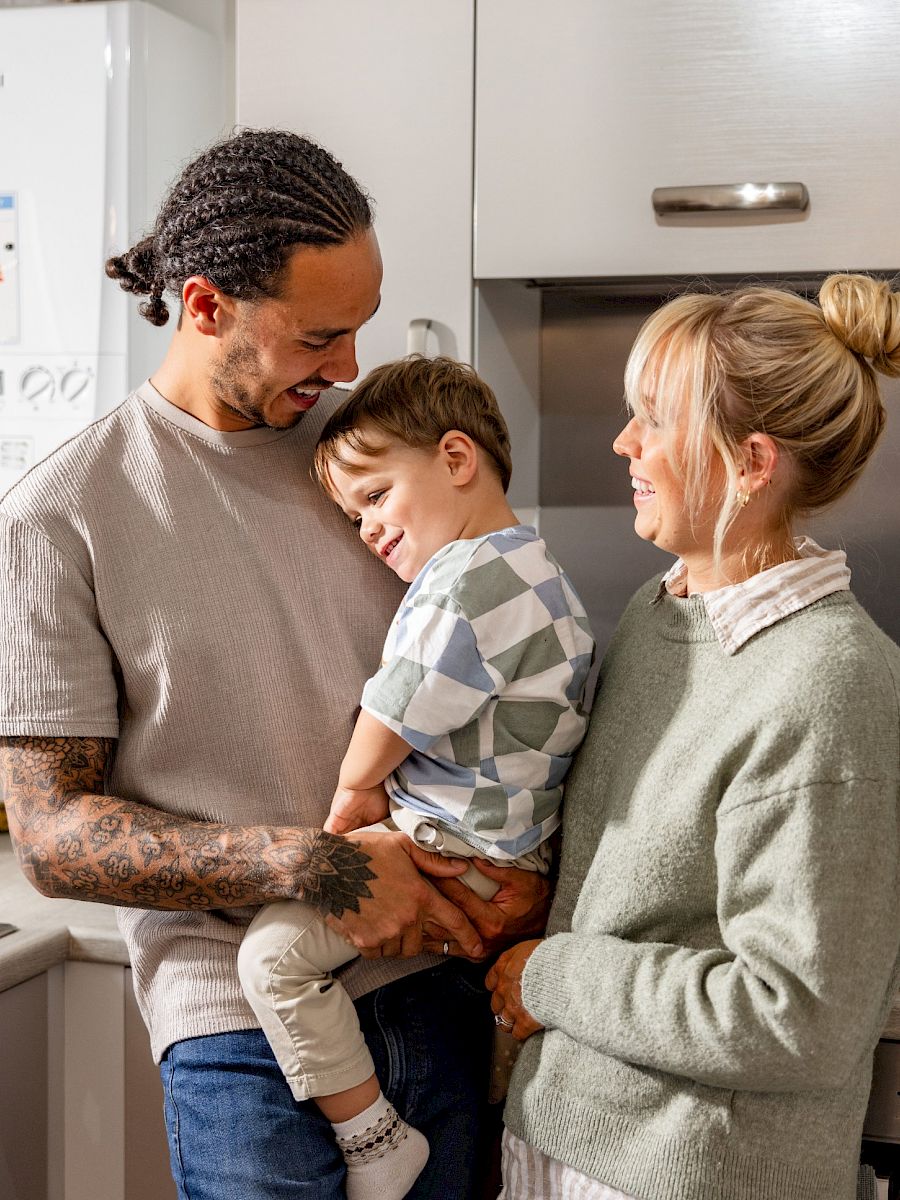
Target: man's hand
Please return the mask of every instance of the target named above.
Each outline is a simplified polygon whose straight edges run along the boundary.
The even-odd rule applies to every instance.
[[[511,1033],[522,1042],[545,1026],[535,1020],[522,1003],[521,978],[528,959],[540,943],[540,939],[521,942],[502,954],[486,976],[486,985],[492,992],[491,1006],[494,1013],[501,1016],[505,1022],[512,1022]]]
[[[465,913],[480,935],[484,950],[482,955],[473,955],[458,941],[450,928],[434,929],[429,926],[429,935],[424,944],[424,949],[442,952],[445,941],[449,943],[449,953],[472,958],[486,958],[527,936],[542,933],[546,925],[551,899],[551,886],[547,878],[536,872],[500,866],[486,859],[470,859],[480,872],[499,883],[499,890],[489,902],[482,900],[464,884],[453,877],[441,879],[435,884],[443,894]]]
[[[481,938],[465,914],[431,885],[421,872],[447,882],[467,869],[467,862],[422,851],[404,833],[360,832],[347,838],[347,842],[361,850],[371,875],[366,882],[367,896],[358,900],[353,910],[345,909],[340,919],[332,915],[326,917],[327,923],[365,957],[398,956],[409,957],[421,953],[425,943],[424,925],[442,928],[464,956],[480,959],[485,953]],[[442,950],[443,938],[436,949]]]
[[[382,785],[369,789],[351,789],[339,785],[332,800],[329,815],[324,825],[324,831],[334,834],[344,834],[381,821],[387,817],[389,812],[389,803],[387,793]]]

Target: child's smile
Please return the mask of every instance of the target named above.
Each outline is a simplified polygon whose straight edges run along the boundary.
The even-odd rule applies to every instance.
[[[380,555],[389,565],[393,565],[391,557],[393,553],[399,546],[403,538],[403,533],[392,538],[377,550]]]

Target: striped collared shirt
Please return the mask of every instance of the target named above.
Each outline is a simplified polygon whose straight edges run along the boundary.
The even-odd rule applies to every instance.
[[[825,550],[808,537],[794,538],[794,546],[798,557],[758,573],[745,581],[701,594],[711,623],[722,647],[729,656],[736,653],[752,636],[780,620],[835,592],[849,589],[851,574],[843,551]],[[664,590],[676,597],[687,596],[687,565],[679,558],[663,578],[654,603],[662,597]]]
[[[497,1200],[636,1200],[634,1198],[591,1178],[574,1168],[548,1156],[505,1129],[503,1133],[501,1154],[503,1185]]]

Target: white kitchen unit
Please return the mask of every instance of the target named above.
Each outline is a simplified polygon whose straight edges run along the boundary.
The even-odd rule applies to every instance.
[[[17,1200],[47,1200],[48,1173],[47,1152],[48,1100],[47,1075],[48,1037],[47,976],[47,972],[0,993],[0,1132],[0,1196]]]
[[[49,1085],[48,1138],[49,1164],[47,1200],[175,1200],[176,1188],[171,1175],[162,1111],[163,1091],[160,1075],[151,1057],[147,1032],[136,1007],[130,969],[113,963],[65,962],[48,972]]]
[[[65,962],[0,994],[0,1195],[6,1200],[175,1200],[176,1190],[170,1171],[162,1112],[163,1091],[159,1073],[151,1058],[146,1030],[137,1010],[128,968],[113,963]]]
[[[152,1061],[148,1035],[137,1009],[125,950],[111,906],[42,896],[28,883],[16,864],[8,835],[0,835],[0,914],[16,928],[0,940],[0,1199],[5,1200],[175,1200],[162,1111],[163,1093],[159,1070]]]
[[[380,0],[378,5],[342,0],[236,0],[237,117],[240,124],[283,127],[312,137],[333,153],[375,200],[377,230],[385,265],[381,310],[358,338],[360,372],[416,349],[471,359],[472,276],[471,271],[474,0]]]
[[[477,7],[475,277],[481,279],[732,274],[894,268],[900,261],[900,223],[894,218],[900,187],[900,127],[894,115],[900,59],[900,6],[893,0],[826,0],[806,5],[787,0],[628,0],[479,0]],[[738,195],[690,191],[684,200],[694,211],[656,214],[654,189],[705,189],[712,185],[736,185]],[[785,201],[774,185],[802,184],[809,199],[805,209],[767,208]],[[723,203],[751,205],[738,211],[703,208]]]

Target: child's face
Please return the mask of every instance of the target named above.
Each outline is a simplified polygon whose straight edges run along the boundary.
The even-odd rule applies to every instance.
[[[431,557],[446,545],[462,536],[465,520],[459,489],[454,483],[454,463],[438,448],[413,448],[393,440],[386,442],[384,452],[376,456],[363,454],[344,445],[341,454],[349,470],[336,463],[330,464],[329,475],[337,502],[358,529],[360,536],[367,546],[405,582],[411,582]]]

